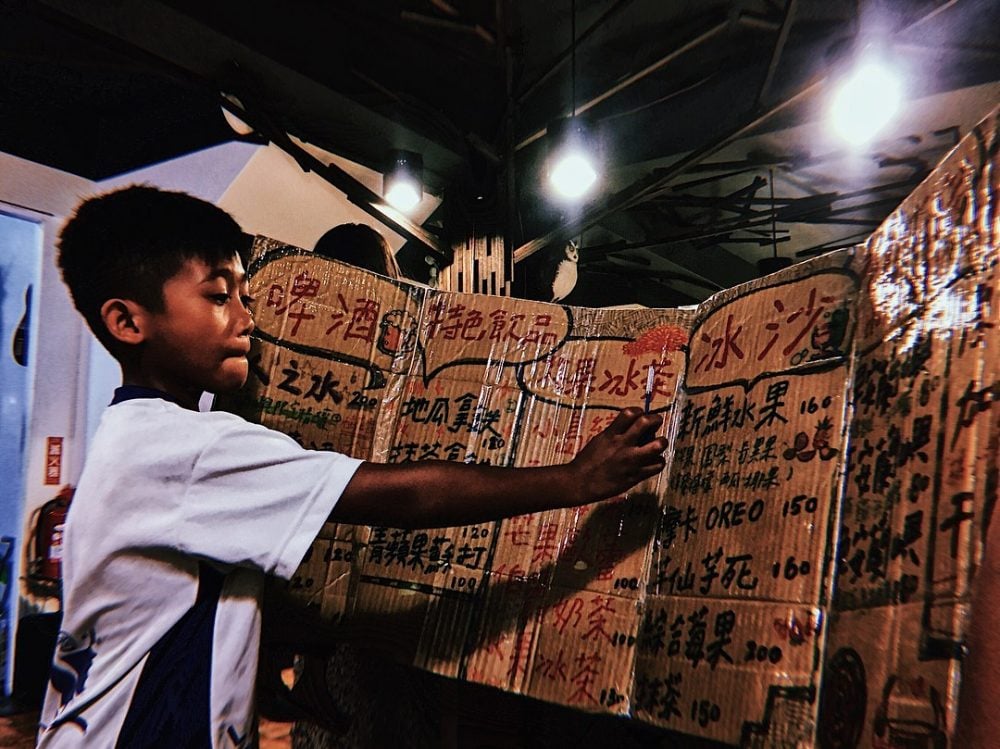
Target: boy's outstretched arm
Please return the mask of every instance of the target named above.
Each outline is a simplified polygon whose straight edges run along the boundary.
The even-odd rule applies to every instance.
[[[584,504],[615,496],[663,470],[667,441],[662,437],[645,442],[662,425],[662,417],[654,414],[644,414],[640,408],[629,408],[622,411],[607,429],[592,439],[570,463],[540,468],[506,468],[439,461],[426,461],[402,464],[363,463],[350,481],[330,516],[332,521],[404,528],[447,527]]]

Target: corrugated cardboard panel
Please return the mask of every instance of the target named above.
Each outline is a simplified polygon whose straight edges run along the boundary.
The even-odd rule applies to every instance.
[[[368,273],[264,238],[256,239],[247,271],[252,275],[256,330],[250,360],[250,381],[237,395],[220,399],[220,406],[288,434],[308,448],[339,451],[362,459],[371,456],[380,412],[395,403],[401,383],[393,374],[410,371],[417,351],[417,323],[423,298],[423,290]],[[333,534],[350,540],[355,530],[346,526]]]
[[[995,221],[989,206],[996,193],[996,155],[983,145],[997,140],[996,115],[991,116],[891,215],[854,259],[866,284],[859,308],[861,324],[854,385],[854,414],[851,426],[852,456],[844,500],[835,603],[824,684],[824,714],[832,745],[943,745],[954,726],[958,681],[973,573],[982,550],[982,524],[996,497],[996,423],[987,403],[993,398],[997,367],[992,297],[995,286]]]
[[[848,266],[850,255],[845,252],[837,252],[717,294],[699,306],[697,322],[692,333],[684,385],[687,391],[700,391],[729,384],[747,384],[767,373],[818,371],[829,362],[842,360],[849,355],[853,340],[858,283],[855,273]]]
[[[439,378],[426,385],[417,377],[407,377],[402,384],[394,427],[390,438],[385,462],[400,463],[431,459],[497,465],[510,465],[515,442],[515,429],[524,406],[525,396],[515,388]]]
[[[418,662],[418,656],[423,628],[430,607],[434,605],[438,596],[432,592],[420,589],[415,586],[402,584],[394,588],[378,582],[369,582],[359,575],[352,579],[351,597],[344,620],[354,632],[362,638],[362,644],[381,651],[403,664],[412,665]]]
[[[669,596],[650,596],[647,600],[636,646],[637,654],[632,714],[638,719],[675,730],[712,738],[732,745],[809,746],[814,739],[819,663],[824,634],[822,609],[805,605]]]
[[[545,600],[538,626],[525,693],[533,697],[563,704],[582,710],[627,714],[630,706],[631,679],[638,625],[637,601],[607,594],[551,587]]]
[[[324,620],[335,622],[341,619],[347,613],[351,591],[351,578],[354,567],[355,547],[351,541],[320,534],[310,547],[289,583],[288,590],[306,606],[317,609]],[[324,530],[337,531],[337,525],[329,524]]]
[[[931,613],[930,627],[936,642],[940,642],[953,655],[963,639],[964,631],[957,631],[952,617],[939,610],[955,601],[967,600],[971,595],[971,581],[975,563],[981,547],[980,524],[985,507],[982,503],[984,476],[977,475],[975,469],[979,456],[979,441],[987,439],[989,422],[976,420],[973,393],[978,390],[985,374],[981,351],[969,350],[962,339],[965,331],[957,323],[949,331],[945,341],[948,345],[947,402],[941,410],[942,438],[937,512],[934,517],[933,567],[928,570],[929,585],[935,605]]]
[[[857,254],[853,267],[863,284],[862,303],[859,308],[859,346],[862,350],[880,341],[885,331],[891,331],[929,305],[931,300],[968,272],[979,257],[992,254],[997,238],[996,210],[998,110],[994,110],[968,135],[952,151],[876,230],[865,244],[867,251]],[[984,301],[993,294],[987,289],[983,289]]]
[[[511,575],[493,572],[487,576],[477,622],[469,638],[464,667],[464,677],[471,681],[521,693],[530,670],[531,658],[539,622],[538,612],[543,605],[548,586],[523,574]]]
[[[360,546],[361,552],[356,570],[368,583],[378,583],[397,588],[413,588],[445,594],[474,589],[489,561],[495,528],[493,523],[452,528],[407,530],[378,526],[372,527],[368,542]]]
[[[678,351],[687,342],[687,331],[677,325],[667,324],[637,334],[639,339],[614,337],[594,338],[575,338],[566,342],[556,353],[523,369],[521,385],[541,400],[558,405],[618,410],[629,406],[645,407],[645,391],[651,367],[653,371],[652,392],[648,410],[663,411],[673,401],[683,368],[683,357]],[[649,350],[656,345],[666,348]]]
[[[695,310],[590,310],[413,288],[259,239],[251,267],[259,328],[248,388],[226,406],[287,432],[304,444],[392,462],[436,458],[525,466],[567,462],[626,405],[664,413],[669,469],[622,499],[463,528],[416,531],[326,527],[291,584],[302,601],[368,629],[373,640],[409,664],[592,711],[625,714],[666,727],[743,746],[937,746],[952,727],[971,579],[982,553],[982,532],[1000,485],[1000,413],[991,407],[998,393],[997,231],[998,129],[995,113],[955,150],[861,248],[837,252],[712,297]]]
[[[653,589],[664,594],[727,596],[819,603],[825,596],[825,569],[832,518],[837,509],[840,468],[845,450],[843,439],[847,366],[839,366],[824,371],[763,379],[751,390],[729,387],[688,395],[682,402],[665,502],[667,508],[655,557]]]
[[[660,511],[654,481],[648,481],[631,492],[627,498],[589,505],[564,513],[569,525],[565,530],[566,543],[560,553],[555,566],[553,583],[560,587],[590,591],[639,600],[646,589],[650,554]]]
[[[434,597],[428,608],[421,634],[420,645],[414,665],[429,671],[451,677],[464,676],[466,658],[468,654],[467,643],[472,636],[472,632],[483,597],[482,593],[486,574],[480,570],[459,570],[458,574],[449,575],[447,591]]]
[[[572,327],[569,308],[501,297],[452,292],[428,291],[420,328],[421,357],[417,363],[417,372],[427,381],[454,376],[449,370],[458,366],[475,364],[478,382],[493,385],[512,385],[515,366],[544,359],[564,343]]]
[[[904,603],[924,594],[933,580],[935,519],[944,469],[941,463],[944,448],[941,415],[948,398],[948,355],[950,334],[946,331],[932,335],[921,325],[913,323],[880,346],[857,356],[854,389],[853,446],[847,479],[841,525],[836,607],[846,609]]]
[[[819,746],[946,746],[949,733],[953,731],[958,661],[945,659],[929,659],[921,656],[923,605],[918,602],[891,607],[887,606],[838,612],[833,615],[823,673],[823,687],[819,723]],[[963,626],[968,613],[967,604],[954,604],[948,608],[957,625]]]
[[[971,594],[971,580],[982,553],[986,518],[996,501],[997,473],[996,441],[990,436],[995,433],[998,416],[989,405],[997,390],[998,356],[998,334],[994,321],[997,311],[985,301],[984,294],[996,286],[996,257],[982,255],[968,266],[966,275],[946,289],[935,299],[928,316],[935,330],[947,325],[949,334],[947,400],[942,410],[942,465],[940,495],[941,508],[938,513],[933,576],[936,599],[948,595],[958,600],[966,600]],[[951,639],[958,640],[961,634],[953,631]]]
[[[848,256],[840,253],[720,294],[701,306],[691,339],[683,394],[675,406],[673,456],[664,497],[666,509],[653,559],[651,591],[662,594],[796,601],[818,604],[826,600],[828,584],[827,565],[833,554],[831,521],[838,509],[845,426],[846,395],[853,330],[856,280],[843,266]]]
[[[835,612],[831,615],[827,649],[824,661],[819,721],[819,731],[824,747],[855,747],[872,745],[859,743],[867,725],[869,737],[872,719],[879,701],[878,692],[888,681],[894,670],[893,657],[896,633],[894,610],[884,607]]]
[[[837,604],[840,608],[889,605],[927,596],[939,603],[967,597],[973,561],[977,553],[975,505],[987,473],[976,471],[977,461],[989,465],[979,443],[987,439],[988,422],[976,422],[974,401],[985,373],[984,348],[968,344],[977,316],[970,302],[977,276],[971,276],[943,290],[902,327],[886,335],[883,343],[858,353],[854,386],[855,413],[852,428],[853,449],[843,512]],[[948,640],[959,640],[958,632],[947,634]]]

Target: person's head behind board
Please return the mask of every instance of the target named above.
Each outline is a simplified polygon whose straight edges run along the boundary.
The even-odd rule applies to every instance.
[[[368,225],[355,223],[346,223],[334,227],[326,232],[315,244],[314,252],[325,257],[375,272],[393,279],[400,279],[401,273],[395,257],[388,243],[380,233]]]
[[[161,313],[164,309],[163,286],[191,259],[200,259],[211,267],[230,260],[237,254],[243,262],[249,245],[240,227],[229,214],[212,204],[181,192],[164,191],[150,186],[131,186],[85,200],[62,229],[59,240],[57,262],[76,307],[94,334],[110,353],[120,360],[124,347],[109,331],[102,317],[102,305],[111,298],[131,299],[152,313]]]

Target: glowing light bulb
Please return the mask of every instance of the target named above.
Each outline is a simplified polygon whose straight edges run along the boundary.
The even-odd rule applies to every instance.
[[[415,152],[400,150],[389,151],[389,157],[386,171],[383,178],[384,197],[391,206],[402,213],[408,213],[418,206],[422,199],[423,190],[422,179],[423,160],[421,155]]]
[[[412,182],[404,180],[396,180],[390,186],[385,195],[386,200],[394,207],[405,214],[417,206],[421,199],[420,191],[418,187]]]
[[[892,118],[898,110],[902,99],[902,84],[897,74],[879,61],[870,60],[860,64],[849,77],[845,79],[832,98],[830,110],[830,126],[835,133],[853,145],[860,146],[870,141]]]
[[[561,157],[550,173],[550,183],[557,193],[563,197],[573,199],[582,197],[590,191],[597,179],[597,173],[590,161],[580,152],[571,152]]]

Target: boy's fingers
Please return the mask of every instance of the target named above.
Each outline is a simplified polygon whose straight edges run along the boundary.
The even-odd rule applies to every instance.
[[[643,411],[637,407],[629,407],[622,410],[608,428],[607,431],[616,434],[624,434],[633,426],[639,418],[643,416]]]
[[[668,443],[665,437],[657,437],[649,442],[636,448],[636,462],[642,466],[655,466],[657,471],[662,470],[666,464],[664,453],[668,447]]]
[[[660,436],[655,438],[645,445],[644,445],[639,449],[649,450],[652,455],[662,458],[664,453],[669,446],[668,440],[664,437]]]
[[[666,467],[666,459],[662,452],[663,451],[658,451],[648,456],[640,463],[644,466],[654,467],[658,471]]]
[[[640,413],[631,423],[624,433],[626,440],[634,441],[641,444],[647,442],[656,431],[662,426],[663,420],[659,414]]]
[[[644,466],[643,467],[640,472],[643,477],[643,479],[650,478],[658,474],[664,469],[666,464],[665,460],[661,458],[658,462],[650,465]]]

